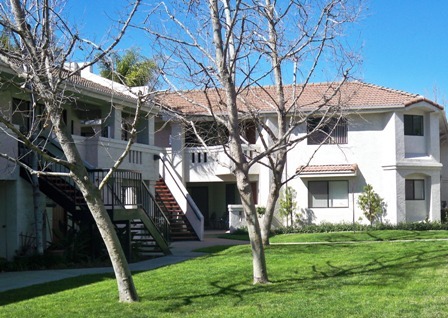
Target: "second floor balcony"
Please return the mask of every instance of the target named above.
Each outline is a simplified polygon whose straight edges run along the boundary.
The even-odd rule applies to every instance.
[[[183,150],[182,155],[182,168],[184,172],[184,182],[215,182],[230,181],[234,180],[233,172],[233,166],[232,162],[225,152],[223,146],[211,146],[209,147],[188,147]],[[252,158],[257,151],[258,147],[255,145],[243,145],[243,151],[248,158]],[[249,172],[250,175],[259,175],[259,163],[255,163],[251,168]],[[172,159],[173,155],[171,148],[167,148],[167,156]],[[178,165],[176,168],[178,174],[181,174],[180,168]]]
[[[127,141],[114,139],[96,135],[92,137],[73,136],[80,152],[81,156],[88,166],[95,168],[110,168],[122,153],[126,147]],[[124,160],[119,169],[137,171],[141,172],[144,180],[156,180],[158,177],[158,167],[154,159],[154,155],[158,155],[161,150],[159,147],[152,146],[144,144],[134,143],[128,155]]]

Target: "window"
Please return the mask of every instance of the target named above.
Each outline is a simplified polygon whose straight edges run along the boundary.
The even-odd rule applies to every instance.
[[[195,122],[194,125],[194,129],[190,127],[185,132],[185,145],[188,147],[198,147],[203,146],[202,140],[207,146],[225,145],[228,141],[228,132],[226,128],[222,125],[215,122]]]
[[[345,180],[341,181],[308,181],[309,201],[309,207],[314,208],[346,207],[348,207],[348,181]]]
[[[348,142],[347,137],[348,129],[347,120],[344,118],[328,118],[316,117],[314,118],[308,118],[307,123],[308,143],[309,145],[330,144],[345,144]]]
[[[424,131],[423,116],[415,115],[404,115],[404,131],[405,135],[412,136],[422,136],[424,135]]]
[[[240,135],[250,144],[256,144],[256,133],[257,135],[256,123],[253,121],[247,120],[245,121],[244,121],[239,124],[240,130]]]
[[[425,200],[425,191],[424,180],[420,179],[407,179],[409,180],[405,180],[405,199],[408,200]]]

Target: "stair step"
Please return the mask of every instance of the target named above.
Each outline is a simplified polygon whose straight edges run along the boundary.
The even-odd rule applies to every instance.
[[[197,235],[195,234],[184,213],[178,204],[176,200],[162,178],[160,178],[156,183],[155,188],[157,195],[157,201],[160,205],[165,207],[168,214],[167,216],[170,223],[170,234],[172,240],[197,240]]]
[[[133,239],[132,241],[135,243],[137,243],[142,246],[158,246],[156,242],[152,239],[148,240],[149,239]]]

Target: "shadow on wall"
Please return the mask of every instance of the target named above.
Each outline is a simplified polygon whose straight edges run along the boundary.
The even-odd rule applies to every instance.
[[[313,223],[316,219],[316,217],[313,210],[308,208],[301,208],[299,213],[296,214],[296,222],[300,225],[308,225],[313,224]]]

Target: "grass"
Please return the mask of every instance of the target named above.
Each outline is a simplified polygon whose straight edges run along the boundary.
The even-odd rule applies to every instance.
[[[448,239],[448,231],[441,230],[433,231],[420,231],[398,230],[377,230],[373,231],[351,232],[314,233],[286,234],[273,236],[270,240],[273,243],[307,242],[351,242],[374,241],[385,241],[408,240],[420,240],[443,239]]]
[[[275,235],[270,238],[270,242],[275,243],[310,242],[351,242],[374,241],[416,240],[441,239],[448,239],[448,231],[444,230],[428,231],[393,230],[375,230],[373,231],[368,231],[352,232],[348,231],[340,232],[316,233],[298,233]],[[219,238],[249,241],[248,233],[237,233],[235,234],[225,234],[219,235]]]
[[[121,304],[117,302],[115,281],[109,275],[93,275],[0,293],[0,317],[256,317],[444,317],[448,311],[448,296],[446,282],[448,275],[448,243],[444,241],[418,241],[368,244],[274,245],[266,249],[269,275],[272,283],[264,286],[251,285],[251,260],[249,246],[245,245],[226,248],[212,248],[213,253],[200,258],[151,271],[133,274],[141,301],[135,304]],[[384,240],[392,234],[375,230],[376,235]],[[320,233],[322,242],[331,239]],[[290,235],[282,235],[274,239],[281,240]],[[407,232],[407,238],[413,236]]]

